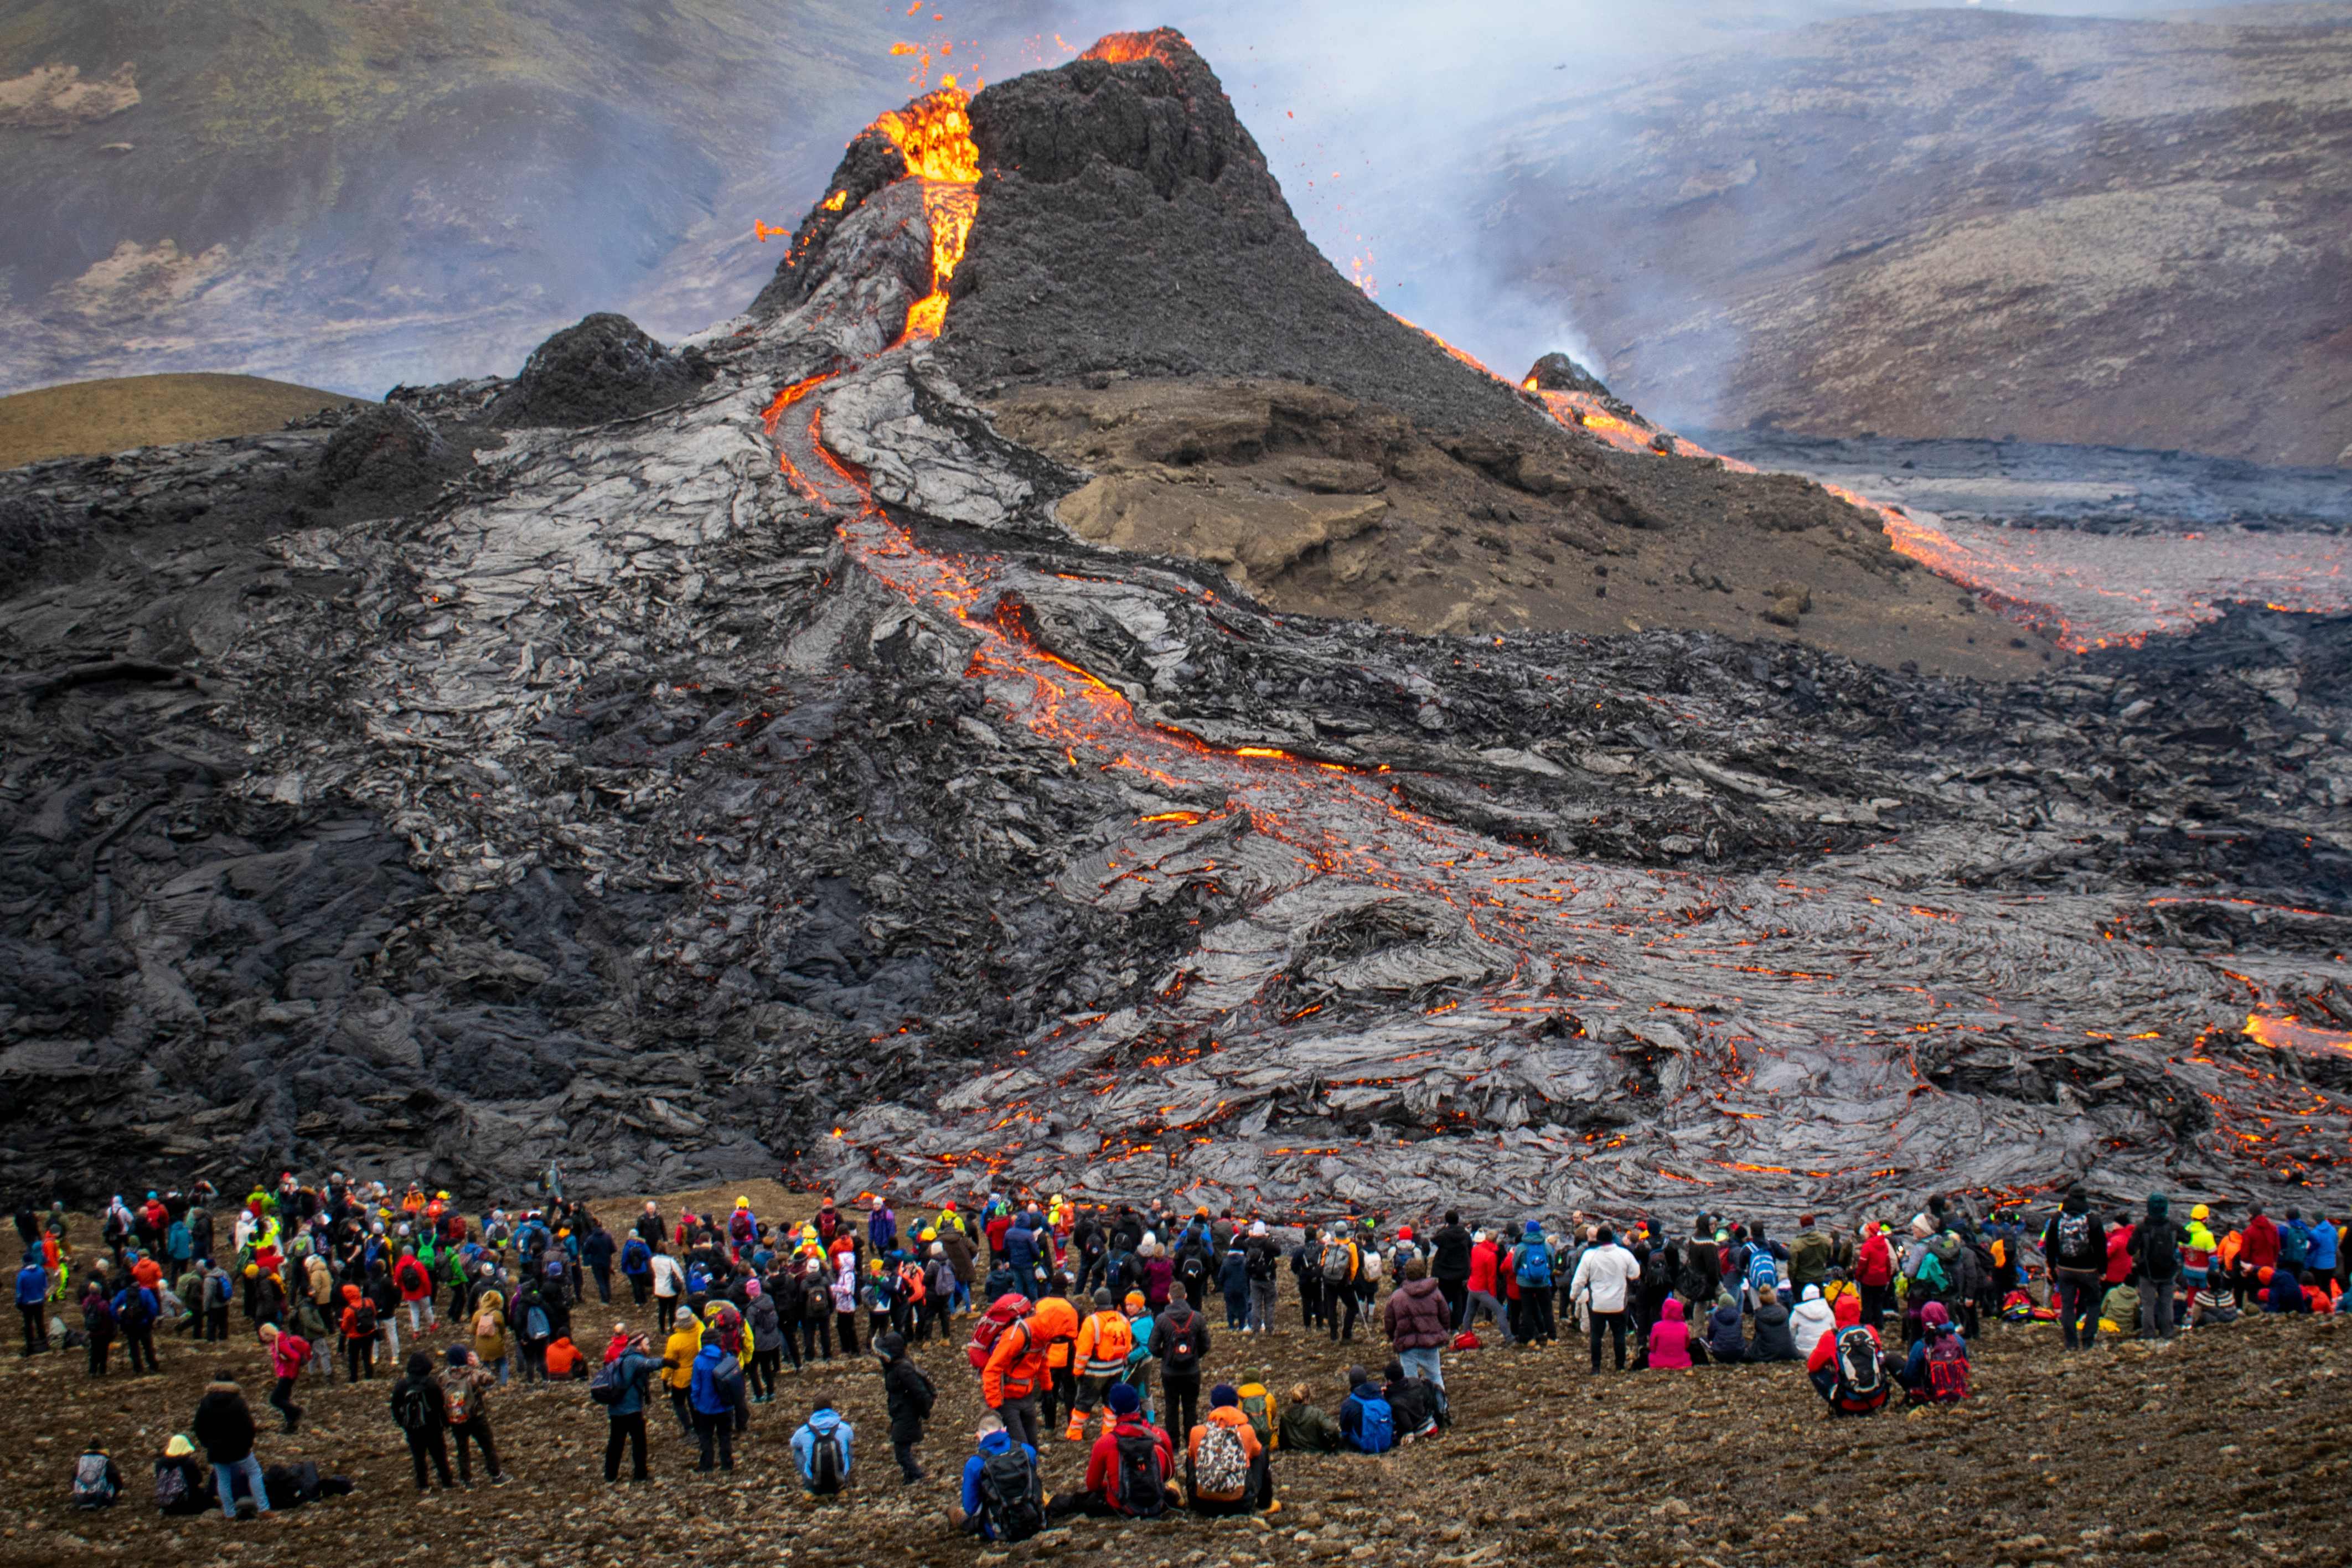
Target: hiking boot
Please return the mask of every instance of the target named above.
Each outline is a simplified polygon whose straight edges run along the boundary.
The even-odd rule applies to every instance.
[[[249,1496],[237,1498],[235,1507],[236,1518],[240,1521],[249,1521],[257,1517],[258,1510],[255,1500]]]

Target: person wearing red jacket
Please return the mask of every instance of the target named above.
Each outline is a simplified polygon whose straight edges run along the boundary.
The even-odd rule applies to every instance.
[[[1055,1498],[1046,1508],[1047,1519],[1056,1521],[1074,1516],[1148,1518],[1160,1516],[1177,1504],[1175,1449],[1168,1433],[1141,1419],[1139,1393],[1129,1384],[1112,1384],[1107,1401],[1114,1423],[1091,1446],[1084,1490]]]
[[[1895,1265],[1893,1247],[1882,1225],[1874,1221],[1865,1227],[1864,1236],[1855,1257],[1854,1281],[1861,1290],[1860,1319],[1876,1331],[1893,1306]]]
[[[2137,1228],[2128,1215],[2118,1215],[2115,1223],[2105,1233],[2106,1266],[2103,1280],[2104,1285],[2110,1288],[2122,1283],[2131,1276],[2134,1268],[2130,1248],[2131,1240]]]
[[[402,1255],[392,1270],[392,1278],[408,1312],[412,1334],[420,1334],[436,1323],[432,1282],[428,1272],[411,1249],[404,1249]]]
[[[1470,1255],[1470,1271],[1461,1328],[1469,1332],[1482,1316],[1493,1322],[1507,1344],[1512,1339],[1510,1322],[1496,1293],[1504,1249],[1486,1230],[1476,1231]]]

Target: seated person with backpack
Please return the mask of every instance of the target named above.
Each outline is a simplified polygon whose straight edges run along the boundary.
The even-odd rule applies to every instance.
[[[2185,1321],[2189,1327],[2228,1324],[2236,1322],[2240,1314],[2223,1270],[2218,1264],[2209,1267],[2205,1272],[2192,1276],[2195,1287]]]
[[[1392,1423],[1399,1444],[1434,1435],[1439,1430],[1438,1404],[1442,1396],[1435,1385],[1418,1376],[1408,1377],[1401,1361],[1391,1361],[1384,1370],[1382,1393],[1391,1408]]]
[[[1132,1385],[1123,1382],[1112,1385],[1105,1397],[1114,1424],[1091,1445],[1084,1490],[1053,1499],[1046,1506],[1047,1518],[1057,1521],[1076,1515],[1141,1519],[1160,1517],[1174,1501],[1175,1455],[1169,1435],[1140,1418],[1141,1397]]]
[[[1865,1324],[1858,1324],[1821,1339],[1806,1363],[1811,1380],[1826,1401],[1830,1416],[1872,1416],[1886,1403],[1892,1390],[1876,1332]]]
[[[71,1486],[71,1499],[76,1509],[91,1511],[111,1507],[121,1495],[122,1485],[120,1474],[110,1456],[100,1444],[94,1440],[76,1461]]]
[[[1964,1339],[1940,1301],[1928,1301],[1922,1309],[1923,1337],[1912,1344],[1905,1366],[1897,1375],[1911,1403],[1956,1403],[1968,1397],[1969,1364]]]
[[[1209,1409],[1189,1435],[1185,1471],[1192,1509],[1196,1514],[1213,1517],[1241,1514],[1255,1509],[1271,1513],[1280,1507],[1274,1498],[1270,1459],[1265,1444],[1241,1408],[1239,1395],[1231,1385],[1219,1384],[1211,1390]]]
[[[205,1512],[211,1505],[210,1479],[193,1442],[185,1434],[174,1434],[167,1444],[164,1454],[154,1461],[155,1502],[159,1511],[167,1516],[194,1516]]]
[[[1342,1451],[1345,1446],[1341,1431],[1333,1417],[1312,1403],[1311,1388],[1301,1383],[1289,1389],[1287,1406],[1281,1411],[1276,1445],[1287,1451],[1297,1453],[1334,1453]]]
[[[950,1521],[955,1529],[986,1542],[1015,1542],[1026,1540],[1044,1528],[1045,1514],[1036,1449],[1013,1440],[1000,1417],[992,1413],[983,1416],[975,1432],[976,1450],[964,1466],[960,1505],[950,1505]]]
[[[1381,1385],[1372,1382],[1364,1367],[1350,1367],[1348,1377],[1351,1391],[1339,1411],[1339,1425],[1347,1449],[1366,1454],[1385,1453],[1396,1446],[1395,1416]]]
[[[808,1420],[794,1432],[789,1443],[797,1463],[804,1492],[812,1496],[834,1496],[845,1490],[851,1475],[854,1427],[838,1412],[830,1397],[819,1396]]]

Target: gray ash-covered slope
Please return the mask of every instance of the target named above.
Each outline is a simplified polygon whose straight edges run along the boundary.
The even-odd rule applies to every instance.
[[[938,1194],[990,1175],[1106,1196],[1202,1186],[1270,1203],[1643,1203],[1716,1193],[1766,1210],[2086,1176],[2105,1191],[2341,1192],[2340,1052],[2265,1048],[2236,1032],[2255,1004],[2340,1017],[2351,709],[2345,624],[2253,613],[2190,643],[2005,686],[1905,676],[1808,649],[1677,632],[1458,640],[1266,613],[1199,568],[1087,547],[1051,510],[1079,477],[1003,439],[905,316],[929,283],[926,203],[906,180],[869,190],[815,245],[823,279],[792,305],[697,337],[709,378],[681,402],[598,425],[516,427],[431,501],[386,517],[142,532],[0,602],[0,1178],[85,1193],[172,1168],[235,1179],[288,1163],[511,1185],[556,1157],[592,1191],[654,1188],[783,1163],[841,1186]],[[111,465],[20,470],[0,490],[59,515],[239,484],[239,450],[212,443]],[[403,401],[456,448],[505,388],[488,382]],[[305,479],[317,455],[271,457]]]

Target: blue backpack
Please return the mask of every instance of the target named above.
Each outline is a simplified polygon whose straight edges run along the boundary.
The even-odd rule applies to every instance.
[[[1395,1445],[1395,1433],[1391,1407],[1383,1397],[1358,1398],[1360,1420],[1355,1444],[1360,1451],[1369,1454],[1385,1453]]]
[[[1769,1248],[1760,1242],[1750,1245],[1747,1269],[1748,1283],[1759,1292],[1765,1289],[1778,1289],[1779,1281],[1776,1261]]]
[[[621,1270],[625,1276],[636,1276],[650,1272],[651,1249],[641,1238],[632,1237],[623,1247],[621,1257]]]
[[[1552,1259],[1548,1244],[1539,1239],[1530,1242],[1524,1242],[1519,1249],[1515,1264],[1516,1278],[1522,1286],[1548,1288],[1553,1284]]]

